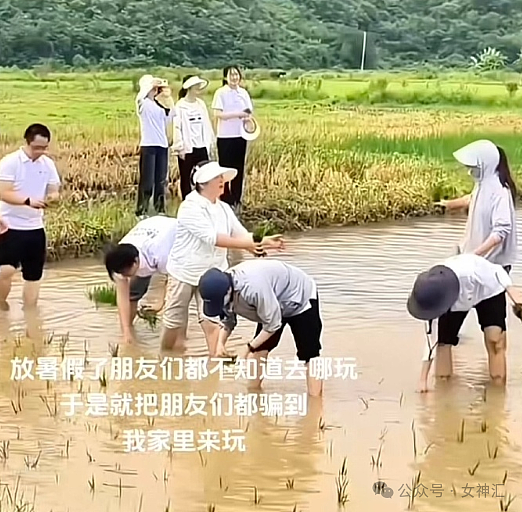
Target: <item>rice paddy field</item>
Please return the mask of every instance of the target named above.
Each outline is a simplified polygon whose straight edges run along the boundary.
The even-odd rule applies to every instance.
[[[519,114],[517,90],[508,92],[507,83],[516,83],[513,76],[504,82],[467,77],[424,79],[407,75],[338,75],[325,73],[293,79],[289,77],[279,80],[247,77],[246,84],[252,95],[263,134],[249,148],[244,217],[246,224],[255,224],[268,218],[280,229],[300,229],[339,224],[344,225],[434,212],[433,202],[442,197],[452,197],[469,191],[473,183],[452,159],[452,151],[476,138],[490,138],[506,150],[514,172],[519,176],[522,159],[518,141],[522,120]],[[53,132],[52,151],[64,183],[64,201],[48,214],[51,259],[91,254],[107,241],[121,236],[135,221],[134,215],[139,135],[134,106],[135,89],[140,72],[75,74],[26,71],[7,71],[0,74],[0,155],[20,147],[25,126],[33,122],[46,123]],[[170,168],[171,210],[174,214],[177,202],[177,161],[172,157]],[[168,78],[176,94],[184,71],[157,70]],[[205,98],[210,105],[212,93],[220,84],[215,72],[208,72],[211,84]]]

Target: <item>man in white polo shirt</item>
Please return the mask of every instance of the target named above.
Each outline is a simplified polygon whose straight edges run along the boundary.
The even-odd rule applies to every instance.
[[[47,246],[43,210],[59,199],[60,178],[54,163],[46,154],[51,138],[51,133],[45,125],[33,124],[26,129],[24,136],[27,145],[4,157],[0,162],[0,215],[4,228],[3,232],[0,236],[0,309],[7,310],[9,306],[7,300],[11,288],[12,276],[20,266],[24,282],[23,298],[24,308],[36,307],[39,295],[39,286],[46,258]]]
[[[154,216],[141,221],[128,232],[115,247],[108,251],[105,257],[105,265],[110,278],[115,281],[117,293],[117,303],[124,343],[132,343],[135,339],[134,332],[132,327],[138,308],[138,303],[147,292],[152,276],[157,273],[167,275],[166,267],[168,256],[176,238],[178,222],[176,218],[164,216]],[[163,287],[162,298],[158,307],[153,309],[162,310],[165,296],[165,287]]]

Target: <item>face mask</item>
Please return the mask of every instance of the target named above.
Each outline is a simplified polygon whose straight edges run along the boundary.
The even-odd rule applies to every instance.
[[[481,168],[478,166],[471,166],[473,167],[469,167],[469,172],[468,170],[469,175],[476,179],[479,179],[481,175]]]

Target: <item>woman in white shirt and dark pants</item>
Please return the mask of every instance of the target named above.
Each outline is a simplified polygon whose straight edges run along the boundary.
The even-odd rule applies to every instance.
[[[203,161],[209,160],[212,150],[215,145],[215,135],[205,102],[198,97],[208,85],[208,81],[197,76],[189,75],[184,77],[182,87],[178,95],[179,99],[176,105],[176,111],[178,118],[178,132],[180,140],[176,143],[176,148],[180,177],[180,185],[183,201],[192,190],[190,177],[194,166]]]
[[[165,213],[165,199],[168,174],[168,156],[169,140],[168,133],[173,124],[175,113],[174,107],[167,81],[147,75],[140,82],[141,89],[136,101],[141,130],[138,195],[136,213],[137,217],[144,217],[148,211],[150,199],[153,195],[154,206],[156,213]]]
[[[217,146],[220,165],[237,169],[237,175],[226,188],[222,200],[235,207],[241,203],[247,145],[247,141],[241,136],[241,127],[244,120],[249,118],[253,111],[253,106],[249,93],[239,85],[242,78],[240,70],[235,66],[229,66],[223,69],[223,86],[216,91],[213,99],[212,108],[218,121],[217,136]]]

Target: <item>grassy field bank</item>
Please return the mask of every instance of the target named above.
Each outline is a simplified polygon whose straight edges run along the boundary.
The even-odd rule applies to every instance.
[[[299,229],[336,224],[350,224],[433,212],[433,201],[441,197],[451,197],[469,191],[472,184],[467,175],[452,160],[452,151],[477,138],[490,138],[504,147],[520,183],[522,158],[519,142],[522,118],[517,111],[518,93],[509,96],[503,83],[476,82],[472,87],[481,88],[481,94],[471,96],[479,107],[458,106],[456,100],[426,108],[421,106],[363,105],[346,102],[342,96],[347,88],[351,91],[374,89],[386,101],[394,90],[407,96],[406,90],[444,90],[449,98],[468,86],[462,78],[438,84],[439,78],[422,82],[406,75],[394,82],[383,76],[351,81],[346,77],[326,79],[319,77],[297,81],[258,80],[246,83],[254,95],[256,112],[263,130],[260,138],[250,145],[244,216],[250,226],[268,218],[281,229]],[[94,253],[108,240],[118,238],[135,223],[134,206],[137,179],[138,123],[134,110],[136,72],[125,75],[38,75],[33,72],[0,73],[0,155],[21,146],[23,130],[31,122],[47,123],[53,131],[52,155],[56,160],[65,185],[65,201],[56,210],[47,212],[51,259]],[[174,199],[177,192],[177,162],[171,159],[171,194]],[[212,92],[219,84],[215,77],[206,99],[210,102]],[[512,102],[509,110],[498,106]],[[177,80],[180,74],[171,73],[171,80]],[[382,89],[372,85],[380,81]],[[489,108],[483,105],[487,97]],[[176,93],[179,85],[173,82]]]

